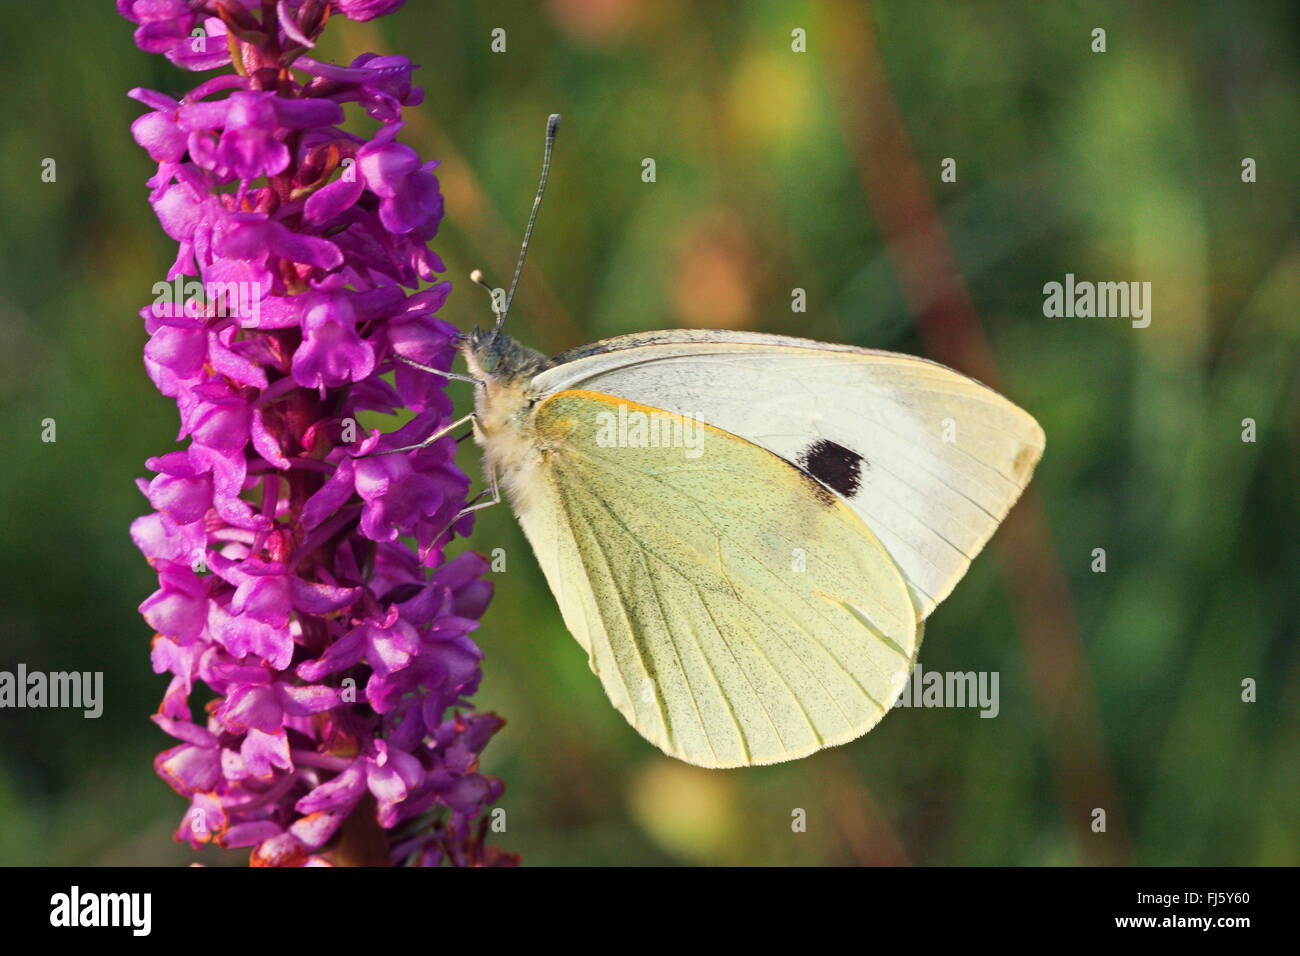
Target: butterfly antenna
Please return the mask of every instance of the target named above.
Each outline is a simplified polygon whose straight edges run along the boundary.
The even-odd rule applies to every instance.
[[[544,153],[539,185],[526,228],[520,254],[503,309],[497,316],[497,323],[493,337],[499,336],[505,322],[525,260],[533,227],[539,210],[547,180],[554,142],[560,119],[560,114],[551,114],[548,119],[546,130]]]
[[[485,280],[481,270],[475,269],[469,275],[470,280],[484,289],[488,293],[492,311],[497,321],[493,335],[499,333],[504,323],[504,314],[498,310],[496,292]]]

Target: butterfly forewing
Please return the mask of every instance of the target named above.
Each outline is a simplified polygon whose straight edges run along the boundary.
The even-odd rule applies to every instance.
[[[1030,415],[983,385],[935,363],[905,355],[754,333],[683,330],[619,337],[562,355],[535,381],[542,394],[577,388],[594,390],[699,419],[772,452],[832,489],[868,525],[897,565],[910,590],[918,617],[924,618],[949,593],[1024,489],[1045,446],[1042,430]]]

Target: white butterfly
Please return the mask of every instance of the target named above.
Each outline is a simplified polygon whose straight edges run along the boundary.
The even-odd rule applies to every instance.
[[[476,411],[429,440],[471,420],[490,481],[492,505],[503,486],[572,632],[615,706],[642,735],[671,756],[705,767],[730,767],[788,761],[855,738],[871,729],[896,700],[914,665],[927,615],[947,596],[1026,486],[1044,448],[1044,433],[1032,417],[985,386],[933,362],[899,354],[748,332],[674,330],[616,337],[548,358],[500,334],[509,298],[493,332],[471,332],[461,347],[476,387]],[[556,116],[548,127],[545,177]]]

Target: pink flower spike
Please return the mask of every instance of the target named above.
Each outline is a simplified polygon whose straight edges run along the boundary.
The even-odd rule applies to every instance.
[[[460,333],[437,315],[451,288],[430,245],[445,213],[435,165],[402,141],[403,111],[424,98],[406,57],[363,54],[344,67],[303,55],[318,44],[328,5],[285,0],[270,4],[230,0],[220,13],[190,0],[116,0],[140,47],[190,71],[222,70],[179,98],[140,88],[128,94],[145,107],[130,132],[158,169],[148,181],[148,200],[175,249],[152,304],[143,307],[145,372],[178,409],[180,446],[150,459],[138,485],[152,511],[131,524],[130,534],[159,580],[139,610],[153,633],[148,663],[167,682],[155,720],[171,744],[154,760],[156,773],[186,801],[174,836],[191,845],[247,849],[250,866],[349,865],[383,858],[395,864],[514,863],[514,857],[483,845],[481,817],[504,785],[479,769],[479,755],[503,721],[468,704],[481,679],[481,653],[470,637],[493,592],[486,561],[469,551],[444,564],[442,554],[467,496],[470,480],[454,465],[454,439],[406,454],[374,454],[417,441],[452,420],[445,379],[397,360],[450,370]],[[402,0],[333,0],[333,21],[368,20],[400,8]],[[370,138],[344,127],[347,103],[355,103],[380,125]],[[375,423],[406,408],[415,413],[403,428],[383,434]],[[371,842],[359,856],[351,849],[358,832]]]

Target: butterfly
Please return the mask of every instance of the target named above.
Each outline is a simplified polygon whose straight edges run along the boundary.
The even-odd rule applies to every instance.
[[[469,422],[483,453],[491,500],[472,502],[466,512],[507,499],[524,530],[564,618],[616,709],[653,745],[690,764],[719,769],[793,760],[866,734],[895,703],[916,662],[926,618],[951,591],[1027,485],[1046,444],[1035,418],[988,388],[935,362],[900,354],[746,331],[672,330],[619,336],[548,358],[501,333],[509,297],[492,330],[475,329],[461,347],[475,390],[475,410],[425,443]],[[558,115],[550,117],[543,172],[510,295],[519,274],[544,187]]]

